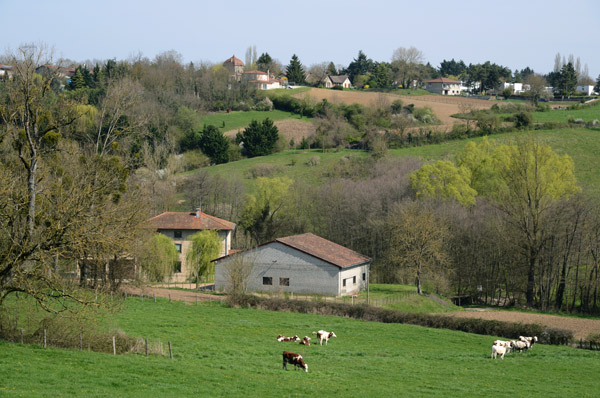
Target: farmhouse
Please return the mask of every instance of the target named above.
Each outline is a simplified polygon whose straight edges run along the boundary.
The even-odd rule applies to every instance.
[[[244,72],[243,71],[242,77],[242,81],[247,82],[250,86],[255,88],[259,90],[267,90],[274,89],[282,87],[282,81],[274,78],[267,73],[257,70],[253,70]]]
[[[580,85],[576,87],[576,92],[579,93],[589,96],[593,95],[595,93],[594,90],[594,86],[592,85]]]
[[[215,259],[215,289],[221,290],[227,289],[232,270],[241,263],[248,267],[248,276],[247,280],[248,290],[268,292],[290,292],[302,294],[320,294],[332,296],[351,295],[367,288],[370,258],[330,241],[310,233],[276,239],[255,248]]]
[[[433,93],[444,95],[459,95],[461,91],[461,83],[457,81],[447,78],[441,77],[434,79],[425,81],[426,85],[426,90]]]
[[[148,226],[156,231],[165,235],[173,240],[176,248],[179,253],[179,257],[174,276],[172,281],[179,282],[183,282],[188,280],[193,270],[193,264],[187,264],[186,258],[187,253],[191,246],[190,237],[199,231],[204,230],[216,230],[221,240],[221,250],[220,255],[224,256],[229,254],[231,250],[232,233],[236,225],[231,222],[203,213],[199,207],[195,212],[165,212],[154,217],[148,220]]]
[[[351,83],[348,75],[338,75],[340,76],[333,75],[329,75],[324,78],[323,83],[326,88],[331,88],[336,86],[340,86],[344,88],[349,88],[351,87]]]

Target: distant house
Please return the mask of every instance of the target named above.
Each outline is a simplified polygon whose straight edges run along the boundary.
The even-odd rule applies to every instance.
[[[244,71],[244,63],[233,55],[232,57],[223,62],[223,66],[229,71],[230,77],[233,80],[240,82]]]
[[[581,93],[587,96],[593,95],[595,93],[594,89],[594,85],[584,85],[582,86],[578,86],[576,87],[576,91],[577,93]]]
[[[344,88],[349,88],[351,87],[351,83],[348,75],[329,75],[324,78],[324,79],[323,83],[326,88],[332,88],[336,86],[340,86]]]
[[[13,74],[13,67],[10,65],[8,65],[0,64],[0,78],[5,78],[5,77],[9,79],[12,78]]]
[[[270,76],[267,72],[256,70],[249,71],[243,72],[242,77],[242,81],[247,82],[250,86],[255,88],[258,90],[267,90],[279,88],[283,87],[283,83],[280,79],[275,79],[274,76]]]
[[[512,88],[514,94],[518,95],[530,90],[530,86],[528,84],[518,83],[502,82],[498,88],[498,92],[500,93],[504,90],[508,88]]]
[[[188,280],[194,268],[192,264],[188,264],[186,260],[187,253],[191,246],[190,236],[202,230],[216,230],[221,240],[221,247],[220,256],[224,256],[230,254],[231,249],[232,233],[236,226],[234,223],[203,213],[199,207],[195,212],[166,212],[158,215],[148,220],[148,227],[172,239],[176,248],[179,253],[179,257],[176,271],[172,280],[176,282],[183,282]]]
[[[426,85],[425,88],[428,92],[444,95],[459,95],[461,92],[461,82],[457,81],[447,78],[441,77],[434,79],[425,81]]]
[[[220,290],[227,289],[228,279],[227,272],[235,261],[242,261],[251,266],[251,271],[248,281],[248,289],[252,291],[275,292],[291,292],[301,294],[319,294],[333,296],[350,295],[366,289],[368,282],[368,276],[371,259],[345,247],[310,233],[276,239],[255,248],[219,258],[215,260],[215,289]]]
[[[77,69],[68,67],[58,67],[54,65],[43,65],[36,68],[36,73],[48,77],[54,76],[57,77],[67,83],[74,75]]]

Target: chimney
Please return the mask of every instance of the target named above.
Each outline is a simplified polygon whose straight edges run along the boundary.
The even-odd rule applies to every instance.
[[[201,217],[201,206],[198,206],[196,209],[196,216],[194,217],[199,218]]]

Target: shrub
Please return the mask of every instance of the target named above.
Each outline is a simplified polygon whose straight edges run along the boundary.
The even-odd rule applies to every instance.
[[[397,114],[401,112],[403,108],[403,102],[401,99],[397,99],[393,101],[390,107],[392,112],[392,113]]]
[[[313,156],[305,163],[309,166],[316,166],[320,164],[320,157],[318,156]]]
[[[264,98],[264,99],[258,102],[255,106],[255,110],[260,111],[271,111],[273,108],[273,102],[267,97]]]
[[[336,90],[343,91],[343,87],[340,85],[336,85],[332,87],[332,90]]]
[[[482,132],[487,133],[492,133],[498,128],[499,124],[499,118],[497,114],[490,113],[484,112],[477,112],[475,117],[477,126]]]
[[[533,122],[533,117],[531,113],[522,111],[515,114],[514,115],[515,128],[522,128],[529,127]]]
[[[193,150],[189,151],[183,153],[184,164],[183,165],[184,170],[187,171],[196,169],[210,165],[210,159],[199,150]]]

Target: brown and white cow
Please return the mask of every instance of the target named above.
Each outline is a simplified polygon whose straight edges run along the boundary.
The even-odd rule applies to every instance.
[[[286,351],[283,351],[283,369],[287,371],[287,363],[293,364],[296,371],[298,367],[303,368],[307,373],[308,371],[308,366],[304,361],[301,355],[299,354]]]
[[[317,331],[319,332],[312,332],[312,334],[316,334],[319,340],[321,346],[324,339],[325,342],[327,346],[327,344],[329,339],[335,337],[337,337],[334,332],[329,332],[322,330]]]
[[[282,336],[284,335],[278,335],[277,340],[277,341],[282,342],[282,341],[287,342],[295,342],[301,339],[296,335],[292,337]]]
[[[311,338],[307,336],[305,336],[300,342],[299,344],[302,345],[310,346],[310,342]]]

